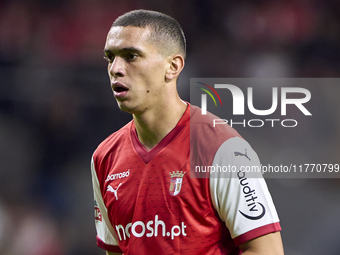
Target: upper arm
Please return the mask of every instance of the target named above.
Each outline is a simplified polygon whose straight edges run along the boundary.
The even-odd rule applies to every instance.
[[[280,232],[274,232],[276,233],[271,233],[251,240],[244,243],[240,245],[241,251],[242,249],[244,255],[264,255],[268,254],[275,255],[283,255],[284,253],[281,237]]]
[[[265,181],[260,172],[255,172],[247,171],[244,169],[258,169],[260,162],[256,153],[246,141],[240,138],[236,137],[228,140],[221,145],[216,154],[212,165],[217,169],[217,166],[232,166],[236,169],[232,172],[215,171],[210,178],[210,192],[213,205],[222,221],[224,221],[236,245],[243,243],[256,237],[281,230],[279,223],[279,219],[273,202]]]
[[[119,252],[118,242],[118,238],[109,219],[109,215],[102,195],[99,181],[97,175],[95,167],[94,160],[92,157],[91,165],[91,169],[93,188],[94,193],[95,213],[95,225],[97,233],[97,245],[102,248],[106,250],[108,246],[118,250]]]

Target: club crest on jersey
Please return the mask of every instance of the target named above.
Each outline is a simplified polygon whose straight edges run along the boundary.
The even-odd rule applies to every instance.
[[[181,171],[174,171],[169,173],[170,175],[170,186],[169,191],[172,196],[176,196],[180,192],[182,185],[183,177],[185,174],[185,172]]]

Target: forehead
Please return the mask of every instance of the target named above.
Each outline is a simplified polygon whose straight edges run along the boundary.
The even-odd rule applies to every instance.
[[[106,50],[118,50],[124,48],[139,47],[143,47],[150,46],[150,29],[148,28],[142,28],[129,26],[125,27],[120,26],[116,26],[111,28],[107,36],[105,47]]]

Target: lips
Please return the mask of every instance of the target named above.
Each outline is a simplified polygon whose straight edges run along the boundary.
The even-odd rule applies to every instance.
[[[114,94],[114,95],[116,98],[120,98],[125,97],[129,89],[124,85],[118,82],[114,82],[113,84],[112,82],[112,87]]]

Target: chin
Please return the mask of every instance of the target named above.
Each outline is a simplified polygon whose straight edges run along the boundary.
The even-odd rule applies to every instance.
[[[127,107],[124,105],[118,103],[118,106],[120,110],[124,112],[131,113],[131,109],[128,107]]]
[[[131,114],[135,113],[134,112],[135,107],[129,106],[126,101],[120,101],[122,102],[117,101],[118,106],[121,111],[126,112]]]

